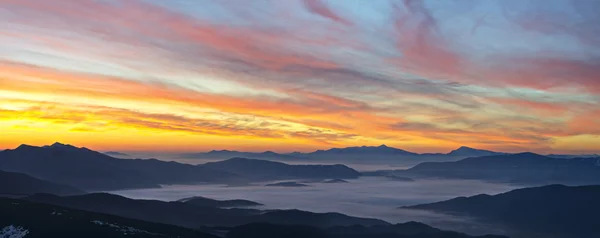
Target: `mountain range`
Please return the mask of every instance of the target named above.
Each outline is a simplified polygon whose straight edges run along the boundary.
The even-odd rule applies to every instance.
[[[225,159],[235,157],[270,160],[301,160],[324,161],[347,161],[392,162],[401,162],[413,164],[434,159],[456,159],[468,157],[488,155],[505,154],[503,153],[476,149],[463,146],[446,154],[440,153],[425,153],[421,154],[387,146],[382,144],[381,146],[366,146],[339,148],[334,148],[326,150],[319,150],[307,153],[296,152],[290,153],[276,153],[271,151],[261,152],[246,152],[227,150],[215,150],[207,152],[197,153],[189,153],[181,154],[180,157],[185,158]]]
[[[473,179],[490,181],[530,185],[546,185],[555,183],[569,185],[583,185],[600,184],[600,157],[596,158],[578,158],[566,159],[549,157],[532,153],[520,153],[468,158],[457,161],[449,162],[426,162],[405,170],[381,171],[370,174],[377,175],[391,175],[413,177],[451,178],[460,179]]]
[[[48,146],[39,147],[22,145],[15,149],[0,151],[0,169],[5,171],[25,173],[35,177],[56,183],[64,184],[90,191],[97,191],[136,188],[147,188],[158,187],[164,184],[186,184],[209,183],[235,184],[252,182],[260,180],[269,180],[327,178],[354,178],[361,174],[343,165],[290,165],[282,163],[237,158],[224,161],[199,165],[194,165],[163,161],[155,159],[122,159],[114,158],[102,153],[59,143]],[[265,167],[270,169],[261,169],[259,174],[256,169]]]
[[[597,217],[600,212],[600,185],[571,187],[562,185],[547,185],[549,186],[519,189],[493,196],[484,194],[470,197],[461,197],[441,202],[405,207],[411,209],[428,210],[472,217],[496,224],[504,225],[510,229],[517,230],[515,237],[533,238],[538,237],[600,237],[600,221]]]
[[[205,163],[200,167],[241,175],[247,178],[252,178],[258,180],[272,180],[274,177],[280,180],[284,179],[305,178],[315,179],[332,178],[333,175],[336,178],[356,178],[360,176],[359,172],[344,165],[339,164],[333,165],[290,165],[278,162],[262,160],[242,158],[234,158],[223,161]]]

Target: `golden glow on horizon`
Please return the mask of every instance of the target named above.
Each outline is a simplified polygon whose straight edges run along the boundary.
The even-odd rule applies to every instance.
[[[472,132],[451,126],[411,128],[395,128],[390,125],[407,122],[408,117],[388,116],[384,113],[368,109],[341,113],[321,111],[310,102],[300,103],[274,98],[252,97],[239,97],[221,94],[214,94],[106,77],[64,72],[24,65],[0,64],[0,148],[13,148],[23,143],[37,145],[50,144],[56,141],[102,150],[157,151],[192,151],[216,149],[234,149],[254,151],[272,150],[281,151],[309,150],[333,147],[385,144],[419,152],[446,151],[463,144],[493,149],[512,149],[503,145],[485,144],[490,141],[512,145],[533,145],[537,143],[528,138],[509,134],[497,128],[490,128],[480,132]],[[557,140],[556,149],[562,151],[592,151],[598,138],[593,136],[569,136],[549,131],[545,132]],[[309,95],[330,103],[347,105],[353,102],[317,95]],[[409,117],[417,121],[432,120],[429,116]],[[582,122],[593,124],[594,120]]]

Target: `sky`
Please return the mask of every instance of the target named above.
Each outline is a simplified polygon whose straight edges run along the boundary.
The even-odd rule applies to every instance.
[[[600,153],[600,13],[600,1],[592,0],[236,0],[0,0],[0,148],[14,148],[20,144],[43,145],[57,141],[100,150],[139,151],[204,151],[214,149],[291,152],[337,147],[384,144],[417,152],[446,152],[461,145],[508,152],[529,151],[544,153]]]

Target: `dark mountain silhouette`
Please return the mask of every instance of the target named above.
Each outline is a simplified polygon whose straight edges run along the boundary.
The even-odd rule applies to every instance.
[[[228,160],[217,162],[212,162],[200,165],[198,167],[215,170],[223,171],[244,176],[244,177],[262,180],[279,180],[303,178],[317,179],[328,178],[357,178],[360,174],[360,173],[344,165],[290,165],[283,163],[270,161],[240,158],[233,158]]]
[[[247,200],[238,199],[230,200],[218,200],[197,196],[196,197],[184,198],[177,201],[180,202],[196,206],[205,207],[215,207],[219,208],[238,207],[246,207],[259,206],[264,205],[259,203]]]
[[[60,195],[72,195],[85,193],[83,191],[71,186],[53,183],[32,177],[22,173],[8,172],[0,171],[0,196],[23,196],[38,193],[50,193]]]
[[[600,158],[585,158],[563,159],[552,158],[532,153],[521,153],[519,154],[513,154],[479,157],[469,158],[454,162],[428,162],[420,164],[407,170],[398,170],[386,173],[388,174],[413,177],[435,177],[444,178],[477,179],[498,182],[505,182],[523,184],[531,184],[544,185],[557,183],[562,184],[573,185],[600,184]]]
[[[288,212],[280,211],[269,213],[269,217],[262,218],[263,222],[250,223],[234,227],[221,227],[209,228],[196,223],[200,230],[193,230],[176,226],[156,223],[70,208],[21,200],[0,198],[0,209],[3,213],[0,217],[0,229],[15,231],[28,237],[39,238],[44,237],[86,237],[95,238],[114,237],[118,238],[131,237],[143,238],[156,237],[205,238],[214,238],[219,237],[198,231],[203,230],[223,234],[229,238],[241,237],[246,238],[282,238],[303,238],[307,237],[316,238],[322,237],[331,238],[434,238],[475,238],[463,234],[439,230],[420,223],[412,222],[394,225],[374,221],[363,225],[346,225],[351,218],[340,214],[317,214],[292,210]],[[294,225],[299,221],[309,220],[308,225]],[[500,236],[477,236],[481,238],[500,238]]]
[[[570,187],[562,185],[549,185],[549,186],[519,189],[505,193],[492,196],[488,195],[480,195],[469,197],[461,197],[441,202],[407,207],[411,209],[421,209],[470,216],[510,227],[522,233],[521,237],[600,237],[600,221],[597,217],[600,212],[600,185],[590,186]]]
[[[279,182],[277,183],[267,184],[264,186],[275,187],[308,187],[310,186],[305,184],[294,182]]]
[[[352,217],[336,213],[314,213],[295,210],[284,210],[264,211],[252,209],[224,209],[216,207],[198,206],[184,202],[166,202],[154,200],[136,200],[116,195],[104,193],[97,193],[84,195],[63,197],[47,194],[37,194],[24,198],[33,202],[44,203],[95,212],[100,212],[119,216],[148,221],[182,226],[190,228],[198,228],[202,226],[234,226],[256,222],[265,222],[279,224],[288,224],[322,226],[337,225],[341,226],[352,225],[383,225],[387,223],[380,220]]]
[[[108,152],[103,152],[104,154],[114,157],[127,157],[131,156],[129,154],[113,151],[106,151]]]
[[[179,156],[186,158],[228,159],[237,157],[244,158],[277,161],[308,161],[339,162],[381,163],[408,166],[413,166],[421,162],[434,161],[454,161],[469,157],[495,155],[500,155],[504,153],[490,151],[471,148],[463,146],[447,154],[441,153],[426,153],[420,154],[384,145],[379,146],[363,146],[340,148],[334,148],[326,150],[319,150],[312,152],[304,153],[300,152],[286,153],[279,153],[268,151],[259,153],[255,152],[247,152],[227,150],[215,150],[203,153],[194,153],[182,154]]]
[[[16,231],[21,234],[26,233],[24,237],[31,238],[59,237],[64,238],[77,238],[81,237],[92,238],[123,238],[127,237],[144,238],[172,237],[189,238],[218,238],[212,235],[193,230],[170,225],[159,224],[138,220],[129,219],[105,214],[72,209],[45,204],[41,204],[15,199],[0,198],[0,209],[3,213],[0,216],[0,234],[3,229]],[[5,236],[8,237],[23,237],[21,236]],[[5,237],[3,233],[0,237]]]
[[[373,226],[369,227],[363,226],[338,227],[326,228],[319,228],[308,226],[286,225],[278,225],[262,223],[249,224],[233,228],[227,235],[226,238],[280,238],[284,237],[289,238],[385,238],[476,238],[505,238],[507,237],[490,235],[484,236],[471,236],[459,233],[447,231],[443,231],[420,223],[412,222],[402,224],[383,226]]]
[[[351,155],[353,156],[363,154],[370,154],[368,155],[377,154],[383,155],[410,156],[414,156],[419,154],[415,153],[395,148],[386,146],[387,145],[382,145],[377,147],[373,146],[347,147],[348,148],[334,148],[327,150],[320,150],[307,154],[310,156],[336,155]]]
[[[202,182],[213,182],[236,181],[240,176],[229,173],[191,165],[172,162],[167,162],[154,159],[119,159],[85,148],[78,148],[73,146],[56,143],[50,146],[39,147],[22,145],[13,150],[7,150],[0,152],[0,169],[7,171],[25,173],[39,178],[58,183],[66,184],[87,190],[108,190],[134,188],[157,187],[161,184],[188,184]]]
[[[477,157],[482,156],[484,156],[501,155],[506,153],[495,152],[493,151],[476,149],[464,146],[461,147],[448,153],[447,155],[454,156]]]

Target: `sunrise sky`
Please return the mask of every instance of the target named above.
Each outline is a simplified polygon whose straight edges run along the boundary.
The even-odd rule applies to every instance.
[[[446,152],[461,145],[509,152],[530,151],[545,153],[600,153],[600,24],[600,1],[589,0],[403,0],[139,0],[0,0],[0,149],[13,148],[21,144],[43,145],[58,141],[100,150],[139,151],[202,151],[216,149],[289,152],[348,146],[384,144],[417,152]]]

